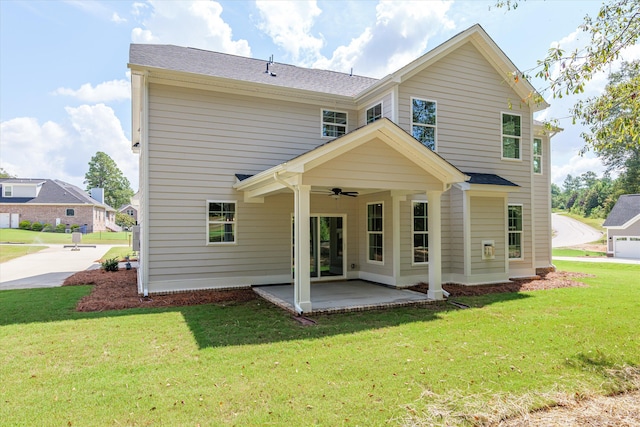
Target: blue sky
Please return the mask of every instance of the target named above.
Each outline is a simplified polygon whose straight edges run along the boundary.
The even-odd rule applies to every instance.
[[[599,1],[522,1],[516,10],[496,9],[493,1],[426,1],[404,2],[352,1],[267,1],[261,2],[215,1],[14,1],[0,0],[0,167],[20,177],[57,178],[81,186],[91,157],[98,151],[104,151],[112,157],[137,191],[137,157],[130,152],[130,94],[127,64],[129,43],[157,43],[183,45],[265,59],[274,54],[274,61],[347,72],[353,67],[355,74],[380,77],[399,68],[473,24],[480,23],[520,70],[529,70],[556,42],[568,49],[582,46],[588,40],[576,30],[585,15],[595,16],[600,6]],[[591,169],[600,175],[603,168],[594,156],[579,157],[577,153],[583,144],[579,136],[581,129],[568,119],[568,110],[576,98],[555,100],[546,95],[552,106],[540,118],[561,118],[560,124],[565,130],[552,140],[552,178],[560,184],[568,172],[576,176]],[[589,84],[586,95],[598,95],[607,81],[603,72]],[[640,58],[640,46],[636,45],[622,55],[625,60]],[[546,86],[545,82],[533,80],[533,85],[541,91]]]

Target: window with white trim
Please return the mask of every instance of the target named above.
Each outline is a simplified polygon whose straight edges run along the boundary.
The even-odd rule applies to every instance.
[[[502,113],[502,123],[501,127],[502,131],[502,159],[512,159],[521,160],[521,116],[512,114]]]
[[[132,209],[127,209],[126,212],[126,214],[130,216],[134,216],[134,210]]]
[[[412,215],[413,219],[412,223],[413,245],[413,264],[427,264],[429,260],[428,241],[428,207],[427,202],[415,201],[413,203]]]
[[[322,137],[339,137],[346,134],[347,124],[347,113],[338,111],[327,110],[323,109],[322,112]]]
[[[379,103],[366,110],[366,124],[368,124],[376,121],[382,118],[382,103]]]
[[[11,185],[3,185],[3,197],[13,197],[13,186]]]
[[[436,115],[437,111],[436,102],[417,98],[412,98],[412,136],[424,145],[434,151],[436,150]]]
[[[69,217],[71,217],[75,216],[75,209],[71,208],[67,208],[66,211],[65,215]]]
[[[533,138],[533,169],[535,174],[542,174],[542,140],[538,138]]]
[[[523,259],[522,246],[523,218],[523,205],[508,205],[508,249],[509,259]]]
[[[383,202],[379,202],[375,203],[367,203],[367,228],[368,250],[368,261],[375,263],[383,263]]]
[[[207,201],[207,240],[208,244],[236,243],[236,202],[211,201]]]

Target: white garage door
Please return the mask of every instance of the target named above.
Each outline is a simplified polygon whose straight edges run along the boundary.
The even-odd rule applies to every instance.
[[[0,213],[0,228],[9,228],[10,226],[10,214],[8,213]]]
[[[640,237],[625,237],[619,236],[615,238],[614,245],[615,257],[626,258],[635,258],[640,259]]]

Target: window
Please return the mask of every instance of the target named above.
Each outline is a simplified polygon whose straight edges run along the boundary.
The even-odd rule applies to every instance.
[[[75,210],[72,208],[68,208],[67,207],[65,216],[71,217],[75,216]]]
[[[421,264],[428,263],[429,259],[428,254],[428,207],[426,202],[413,202],[413,264]]]
[[[236,202],[207,201],[208,210],[207,233],[207,242],[212,244],[221,243],[235,243],[236,229]]]
[[[382,118],[382,103],[380,103],[366,110],[366,123],[368,124],[373,122]]]
[[[424,145],[434,151],[436,150],[436,102],[413,98],[412,101],[412,136]]]
[[[522,212],[523,210],[522,205],[508,205],[508,230],[509,252],[509,259],[522,259],[522,237],[523,225]]]
[[[542,140],[534,137],[533,144],[533,167],[534,173],[538,174],[542,174]]]
[[[13,186],[9,185],[3,185],[3,197],[12,197],[13,191]]]
[[[130,216],[134,216],[134,210],[132,209],[127,209],[126,212],[126,214]]]
[[[382,201],[377,203],[373,203],[367,204],[367,225],[368,247],[368,261],[372,262],[383,263],[383,205]]]
[[[322,110],[322,137],[339,137],[346,134],[347,118],[347,113],[327,110]]]
[[[515,159],[520,160],[521,158],[520,148],[521,126],[521,117],[518,115],[514,115],[502,113],[502,158],[507,159]]]

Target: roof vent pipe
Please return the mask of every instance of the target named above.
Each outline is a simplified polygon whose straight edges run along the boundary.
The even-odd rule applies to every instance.
[[[268,75],[269,71],[269,62],[267,62],[266,65],[266,69],[264,73],[267,73]]]

